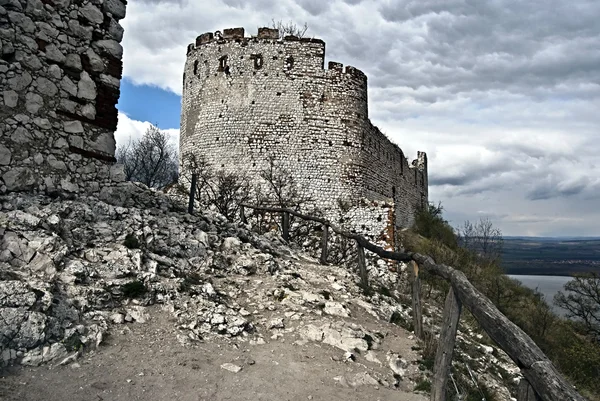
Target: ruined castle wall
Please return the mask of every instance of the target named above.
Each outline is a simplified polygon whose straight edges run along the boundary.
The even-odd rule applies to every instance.
[[[364,197],[375,200],[385,200],[392,199],[395,206],[395,212],[396,226],[405,227],[411,226],[414,221],[414,213],[416,209],[426,204],[428,199],[427,162],[425,153],[419,152],[418,158],[409,164],[401,149],[390,141],[377,127],[370,124],[365,129],[366,134],[362,144],[363,178]]]
[[[122,70],[122,48],[120,44],[124,30],[117,22],[125,16],[126,0],[7,0],[0,3],[0,13],[0,192],[24,190],[47,191],[61,190],[70,192],[97,191],[103,183],[122,180],[122,170],[113,167],[115,150],[114,132],[117,125],[117,104]]]
[[[391,143],[368,119],[366,76],[358,69],[332,62],[324,67],[325,43],[317,39],[278,38],[277,33],[262,28],[257,37],[244,37],[243,29],[224,30],[222,39],[206,33],[189,46],[184,75],[180,148],[181,158],[189,153],[202,154],[216,167],[246,172],[255,177],[267,164],[270,156],[294,175],[296,180],[319,208],[326,212],[337,208],[337,200],[342,199],[356,205],[379,201],[383,204],[399,204],[398,213],[394,213],[397,225],[404,226],[410,224],[414,210],[422,192],[426,193],[426,174],[422,168],[412,169],[397,146]],[[355,220],[353,228],[360,230],[367,219],[381,222],[381,230],[388,226],[389,213],[376,206],[354,214],[366,216]],[[410,175],[413,170],[418,171],[417,181]]]

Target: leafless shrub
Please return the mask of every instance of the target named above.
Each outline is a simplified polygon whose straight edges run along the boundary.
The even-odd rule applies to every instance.
[[[308,25],[306,22],[300,27],[296,24],[291,21],[285,23],[281,20],[276,21],[275,19],[272,19],[272,28],[278,30],[280,38],[284,38],[286,36],[294,36],[299,38],[303,38],[306,33],[308,29]]]
[[[260,171],[259,175],[264,181],[264,185],[257,189],[257,199],[260,204],[276,206],[282,208],[289,208],[297,210],[301,210],[311,199],[306,194],[302,192],[292,173],[273,157],[269,157],[267,166]]]
[[[479,258],[479,262],[486,262],[489,264],[496,264],[501,260],[503,245],[503,239],[501,230],[495,227],[489,218],[481,218],[478,222],[474,224],[467,220],[458,230],[458,235],[459,245],[475,254]]]
[[[141,182],[149,187],[161,189],[177,180],[178,170],[177,153],[175,147],[169,143],[169,136],[165,131],[161,131],[158,127],[151,125],[140,139],[134,140],[130,138],[127,144],[117,147],[116,156],[118,162],[124,165],[124,169],[127,180],[132,181]]]
[[[195,199],[202,207],[213,207],[229,220],[234,220],[239,212],[240,204],[249,203],[253,198],[251,181],[248,176],[242,173],[232,172],[224,170],[214,170],[203,155],[192,154],[190,153],[181,157],[185,172],[180,179],[182,190],[188,191],[192,183],[192,174],[196,174]]]

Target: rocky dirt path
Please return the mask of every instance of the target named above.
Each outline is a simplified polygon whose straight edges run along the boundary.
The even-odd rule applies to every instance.
[[[260,344],[239,343],[217,340],[184,347],[176,339],[175,321],[170,314],[154,306],[148,313],[152,316],[148,322],[127,325],[111,334],[97,351],[88,354],[69,366],[45,366],[34,368],[15,368],[4,372],[0,382],[0,399],[8,401],[121,400],[277,400],[426,400],[424,396],[381,385],[375,378],[384,371],[379,364],[363,360],[363,356],[357,356],[355,361],[344,361],[343,351],[330,345],[311,342],[293,342],[296,336],[288,335]],[[390,333],[382,345],[386,348],[400,342],[397,333]]]
[[[410,320],[409,310],[398,301],[397,275],[384,266],[373,266],[369,275],[374,292],[366,295],[359,289],[357,273],[351,267],[323,266],[298,249],[290,249],[274,232],[261,236],[215,215],[191,216],[164,208],[151,197],[152,208],[115,207],[92,199],[54,203],[47,199],[15,197],[3,203],[0,219],[11,223],[0,235],[0,307],[0,354],[5,370],[0,372],[0,400],[9,400],[285,400],[425,400],[424,396],[413,392],[417,381],[428,375],[419,370],[417,345],[411,334],[389,320]]]
[[[282,270],[281,274],[249,276],[234,275],[215,279],[213,283],[216,290],[229,294],[256,329],[248,336],[212,336],[200,341],[192,341],[182,336],[181,323],[189,321],[190,309],[174,311],[169,307],[157,305],[143,309],[144,318],[136,317],[137,322],[113,325],[99,348],[80,357],[76,362],[62,366],[19,367],[6,370],[0,380],[0,399],[8,401],[27,400],[35,401],[84,400],[298,400],[425,400],[425,396],[413,393],[414,379],[420,375],[417,362],[419,355],[412,348],[418,344],[407,331],[380,318],[376,313],[381,307],[376,307],[359,295],[351,272],[336,266],[323,267],[305,260],[293,262],[294,272]]]

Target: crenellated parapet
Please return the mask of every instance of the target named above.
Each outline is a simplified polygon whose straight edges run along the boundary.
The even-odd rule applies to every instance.
[[[281,38],[278,30],[270,28],[259,28],[257,34],[247,37],[243,28],[232,28],[221,31],[205,33],[198,36],[195,42],[188,46],[187,60],[184,75],[184,94],[188,89],[194,92],[198,86],[204,86],[206,82],[223,79],[231,83],[239,81],[250,83],[284,79],[305,81],[308,85],[310,81],[323,81],[323,97],[346,102],[357,113],[363,117],[367,116],[367,77],[363,72],[352,66],[343,67],[340,63],[329,62],[329,68],[325,68],[325,42],[319,39],[288,36]],[[311,91],[312,96],[304,95],[309,103],[316,98],[317,91]]]
[[[227,28],[222,31],[208,32],[202,34],[197,37],[194,43],[190,43],[188,46],[188,53],[198,47],[212,42],[216,42],[220,44],[224,44],[228,41],[235,41],[246,44],[253,40],[261,40],[284,41],[310,43],[320,43],[324,44],[323,40],[312,38],[301,38],[290,35],[281,38],[278,30],[276,29],[265,27],[258,28],[257,34],[249,37],[245,37],[245,30],[242,26],[235,28]]]

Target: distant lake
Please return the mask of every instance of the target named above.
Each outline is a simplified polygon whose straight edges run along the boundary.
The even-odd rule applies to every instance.
[[[555,294],[562,290],[565,283],[572,280],[572,277],[564,276],[551,276],[529,275],[508,275],[509,277],[520,281],[525,286],[532,289],[537,289],[545,296],[546,300],[552,307],[555,312],[563,316],[565,315],[565,311],[557,307],[553,303],[553,301]]]

